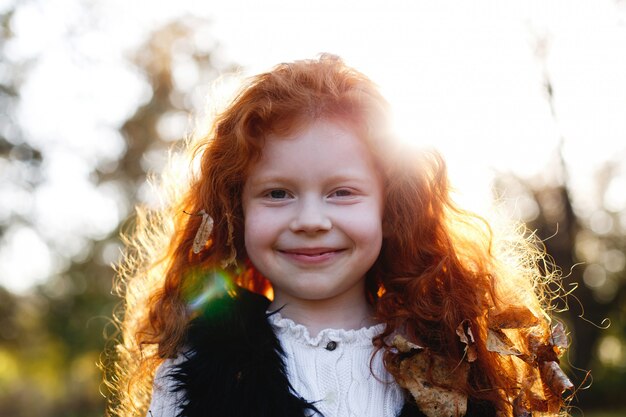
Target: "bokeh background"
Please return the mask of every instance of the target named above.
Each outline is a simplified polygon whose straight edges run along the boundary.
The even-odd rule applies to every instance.
[[[397,132],[409,142],[436,146],[447,159],[460,202],[482,213],[495,201],[508,216],[525,222],[543,239],[549,253],[563,270],[565,291],[574,290],[559,305],[568,309],[557,315],[569,325],[573,345],[564,364],[579,390],[573,403],[589,416],[626,414],[626,2],[614,0],[456,1],[254,1],[0,0],[0,416],[103,416],[105,387],[97,363],[107,363],[106,342],[116,333],[110,317],[120,300],[113,292],[113,265],[121,255],[120,230],[131,228],[135,204],[158,205],[146,181],[147,174],[160,172],[167,158],[167,150],[194,128],[194,116],[205,110],[212,81],[233,73],[254,74],[281,62],[332,51],[373,78],[393,105]]]

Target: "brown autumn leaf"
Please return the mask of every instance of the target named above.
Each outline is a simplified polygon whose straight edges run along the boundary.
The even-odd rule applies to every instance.
[[[539,323],[539,319],[526,307],[522,306],[512,306],[498,313],[489,315],[488,320],[488,327],[495,329],[527,328],[537,325]]]
[[[544,398],[535,395],[529,400],[531,410],[542,413],[544,412],[555,411],[555,408],[550,401]]]
[[[456,329],[456,333],[459,337],[461,342],[466,345],[465,350],[465,357],[468,362],[474,362],[477,358],[477,352],[476,348],[474,344],[475,342],[471,329],[469,320],[466,319],[462,321]]]
[[[488,326],[493,329],[529,328],[535,326],[539,323],[539,319],[526,307],[522,306],[511,306],[504,310],[497,313],[490,313],[488,319]]]
[[[202,215],[202,220],[194,239],[192,249],[194,254],[198,254],[206,245],[208,241],[212,231],[214,223],[212,217],[207,214],[205,210],[203,210],[197,215]]]
[[[531,376],[523,380],[518,396],[513,403],[513,413],[514,417],[528,417],[535,413],[543,415],[543,413],[549,413],[554,416],[560,410],[562,402],[560,396],[555,395],[546,385],[538,371]]]
[[[440,383],[446,382],[446,385],[452,385],[452,375],[460,375],[459,378],[467,378],[467,369],[464,373],[460,366],[456,372],[451,372],[452,368],[445,366],[441,366],[443,361],[435,359],[431,364],[427,352],[421,352],[413,357],[403,360],[400,364],[400,377],[397,382],[411,393],[421,411],[428,417],[459,417],[465,415],[467,408],[467,397],[462,393],[457,391],[432,384],[427,377],[429,367],[432,366],[432,373],[433,381]],[[444,372],[450,372],[447,376]]]
[[[557,322],[552,328],[551,332],[551,336],[550,340],[555,349],[558,356],[566,350],[569,344],[568,338],[564,326],[561,322]]]
[[[407,340],[403,336],[395,335],[392,344],[395,347],[402,353],[407,353],[413,350],[423,350],[423,348]]]
[[[558,362],[558,357],[561,352],[552,345],[551,343],[544,341],[544,335],[531,333],[529,336],[529,346],[530,355],[534,362],[542,363],[543,362],[555,361]]]
[[[458,381],[466,380],[469,370],[469,366],[465,361],[458,364],[452,364],[448,361],[426,349],[420,348],[416,349],[410,346],[416,346],[400,336],[395,336],[393,344],[400,352],[408,348],[415,354],[408,358],[401,360],[394,373],[397,377],[397,383],[411,393],[421,411],[428,417],[459,417],[464,416],[467,410],[467,395],[447,387],[458,385]]]
[[[561,404],[560,398],[551,394],[549,394],[544,397],[542,397],[530,391],[530,407],[534,412],[543,413],[550,413],[550,415],[553,415],[559,411]]]
[[[559,396],[563,394],[566,390],[575,388],[573,384],[561,369],[558,363],[554,361],[548,361],[540,364],[540,372],[542,380],[547,387],[555,394]]]
[[[530,410],[529,405],[524,392],[522,391],[515,399],[513,403],[513,417],[532,417],[532,413]]]
[[[522,353],[515,347],[513,343],[506,335],[502,330],[497,330],[489,329],[486,343],[486,347],[488,351],[499,353],[501,355],[513,355],[517,356]]]

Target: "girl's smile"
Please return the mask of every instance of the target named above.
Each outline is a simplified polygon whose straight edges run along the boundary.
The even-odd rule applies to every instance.
[[[382,184],[370,153],[363,141],[342,124],[320,120],[288,137],[269,137],[264,144],[261,158],[252,168],[244,187],[243,202],[245,221],[245,243],[248,256],[254,265],[273,285],[275,307],[286,305],[286,311],[297,306],[325,306],[337,302],[346,310],[346,304],[364,304],[364,276],[378,258],[382,242]]]
[[[299,248],[295,249],[291,249],[287,250],[283,249],[278,251],[295,262],[314,265],[326,262],[331,261],[341,254],[344,251],[341,249],[319,248]]]

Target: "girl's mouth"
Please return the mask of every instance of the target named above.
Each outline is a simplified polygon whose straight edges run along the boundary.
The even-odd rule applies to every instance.
[[[278,251],[287,257],[298,262],[315,263],[323,262],[331,259],[343,251],[342,249],[322,248],[295,248],[297,249],[280,250]]]

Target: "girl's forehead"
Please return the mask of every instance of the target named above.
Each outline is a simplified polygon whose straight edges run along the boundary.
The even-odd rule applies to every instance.
[[[359,136],[357,130],[352,122],[338,117],[325,116],[327,117],[307,118],[296,118],[290,122],[280,126],[275,126],[266,137],[268,139],[285,139],[296,138],[304,134],[312,132],[319,134],[325,133],[332,135],[341,132],[347,132]]]
[[[276,177],[286,174],[300,176],[313,175],[317,177],[352,176],[365,176],[370,178],[378,175],[377,162],[365,142],[351,129],[331,121],[322,120],[308,126],[301,130],[285,136],[272,135],[267,138],[263,147],[260,157],[252,167],[249,172],[250,177],[261,177],[265,178]]]
[[[360,136],[358,132],[348,124],[326,119],[321,119],[310,123],[283,135],[275,134],[271,134],[267,136],[261,149],[262,158],[269,158],[287,153],[296,153],[316,150],[322,148],[327,152],[354,152],[359,151],[353,156],[360,156],[371,153],[366,143]]]
[[[265,138],[261,147],[261,153],[266,148],[268,143],[278,147],[282,144],[288,144],[296,140],[303,138],[307,138],[312,139],[313,144],[316,140],[322,146],[329,148],[336,146],[343,146],[347,137],[358,140],[367,150],[371,147],[369,141],[363,131],[356,126],[352,121],[329,117],[327,118],[320,118],[294,125],[285,131],[269,133]],[[330,139],[333,141],[326,141]]]
[[[387,170],[383,168],[390,162],[385,160],[386,152],[381,152],[374,140],[367,135],[367,131],[353,121],[338,117],[326,116],[312,120],[302,119],[293,122],[287,127],[280,129],[280,133],[273,131],[262,138],[258,144],[257,152],[248,165],[242,179],[244,183],[248,183],[260,174],[260,168],[263,168],[263,174],[267,174],[279,168],[306,163],[315,152],[321,151],[325,157],[319,162],[326,165],[330,171],[337,172],[338,167],[329,163],[330,155],[339,156],[344,159],[334,159],[336,164],[350,160],[358,159],[369,170],[376,173],[376,177],[383,179]]]

